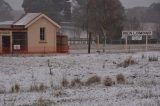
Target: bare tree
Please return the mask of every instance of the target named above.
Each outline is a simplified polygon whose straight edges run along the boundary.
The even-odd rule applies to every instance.
[[[4,21],[13,20],[13,17],[11,12],[12,10],[11,6],[6,2],[4,1],[6,0],[0,0],[0,21]]]
[[[88,0],[88,1],[83,8],[81,7],[76,15],[76,18],[77,16],[79,20],[76,22],[81,23],[79,24],[88,30],[88,31],[96,33],[100,35],[104,38],[104,47],[103,51],[105,52],[106,39],[110,40],[118,38],[122,37],[121,36],[121,32],[123,28],[123,22],[125,15],[124,8],[122,6],[120,1],[118,0]]]
[[[125,22],[124,29],[127,30],[142,30],[143,28],[140,21],[134,16],[135,17],[127,17],[126,21]]]
[[[160,40],[160,22],[156,27],[156,35],[159,40]]]

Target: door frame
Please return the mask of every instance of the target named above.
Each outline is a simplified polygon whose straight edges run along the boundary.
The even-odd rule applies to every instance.
[[[2,38],[2,53],[11,53],[11,47],[12,49],[11,44],[11,36],[9,36],[3,35]],[[7,39],[8,41],[6,42],[9,42],[8,47],[9,47],[7,51],[4,50],[4,41],[3,41],[5,37],[9,38]]]

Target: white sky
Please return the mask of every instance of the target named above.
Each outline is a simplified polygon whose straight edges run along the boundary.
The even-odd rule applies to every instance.
[[[122,3],[124,7],[129,8],[137,6],[148,6],[154,2],[160,2],[160,0],[120,0]],[[18,10],[22,9],[21,4],[22,6],[23,0],[4,0],[8,2],[9,2],[12,8],[16,10]]]
[[[142,6],[147,7],[151,4],[155,2],[160,2],[160,0],[120,0],[122,3],[124,7],[129,8],[138,6]]]

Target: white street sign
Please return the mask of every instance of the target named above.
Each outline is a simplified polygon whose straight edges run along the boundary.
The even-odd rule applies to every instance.
[[[142,36],[140,35],[132,35],[132,40],[142,40]]]
[[[125,36],[148,36],[152,35],[152,31],[122,31],[122,35]]]
[[[131,36],[132,38],[132,40],[142,40],[142,37],[145,36],[147,37],[145,37],[146,39],[146,52],[148,48],[148,37],[152,35],[152,31],[122,31],[122,36],[125,37],[126,42],[125,40],[126,48],[127,52],[128,50],[128,41],[127,43],[128,39],[128,36]]]
[[[14,50],[20,50],[20,45],[14,45]]]

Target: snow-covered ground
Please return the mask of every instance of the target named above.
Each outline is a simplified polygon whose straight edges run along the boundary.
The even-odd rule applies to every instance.
[[[160,52],[138,52],[140,53],[125,54],[127,53],[107,54],[71,54],[67,55],[47,56],[43,57],[37,56],[30,57],[32,56],[25,57],[21,56],[17,57],[0,57],[0,106],[42,106],[40,105],[33,105],[42,102],[47,104],[47,106],[160,106],[160,61],[149,62],[148,59],[149,56],[153,56],[157,57],[160,56]],[[64,77],[70,81],[75,78],[79,78],[84,82],[90,77],[96,75],[100,76],[103,82],[104,76],[109,76],[116,81],[116,75],[121,73],[125,76],[126,84],[116,84],[109,87],[104,86],[103,83],[97,85],[74,87],[62,87],[61,82]],[[132,60],[136,61],[137,63],[125,68],[117,66],[122,62],[127,59],[132,56]],[[42,84],[47,87],[44,91],[38,91],[40,92],[32,91],[31,93],[30,89],[31,85],[39,85]],[[20,86],[20,90],[18,93],[14,92],[15,93],[11,92],[11,88],[16,84]],[[52,75],[50,75],[50,68],[52,72]],[[57,97],[57,93],[61,93]]]

